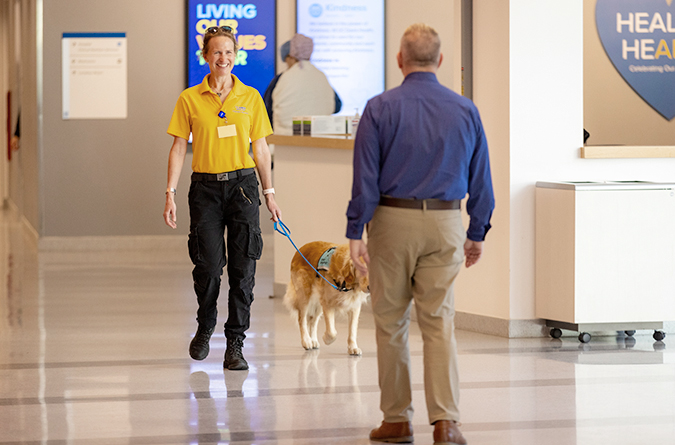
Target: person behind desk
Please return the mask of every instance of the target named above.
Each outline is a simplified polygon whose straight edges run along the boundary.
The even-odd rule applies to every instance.
[[[313,50],[313,39],[297,33],[292,39],[281,46],[281,58],[288,64],[288,69],[275,77],[270,83],[263,97],[275,134],[292,135],[292,118],[297,116],[316,115],[327,115],[339,112],[342,107],[341,100],[328,81],[325,75],[309,61]]]

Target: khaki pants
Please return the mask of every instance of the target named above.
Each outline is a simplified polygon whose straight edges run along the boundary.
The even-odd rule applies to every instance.
[[[369,276],[377,342],[379,382],[381,393],[381,409],[387,422],[411,421],[413,413],[408,332],[410,321],[411,302],[415,301],[418,323],[423,337],[424,375],[425,394],[430,424],[440,420],[459,420],[459,385],[456,342],[454,335],[454,306],[453,283],[461,267],[464,255],[463,248],[466,237],[462,223],[460,210],[417,210],[378,206],[368,229]]]

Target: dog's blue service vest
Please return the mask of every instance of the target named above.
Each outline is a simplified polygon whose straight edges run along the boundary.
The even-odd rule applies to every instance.
[[[336,247],[331,247],[322,254],[317,264],[317,269],[320,270],[328,270],[330,265],[331,259],[336,249]]]

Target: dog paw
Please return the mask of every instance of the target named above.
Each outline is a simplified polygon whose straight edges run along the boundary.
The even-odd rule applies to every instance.
[[[348,348],[349,355],[360,356],[362,355],[362,350],[356,346],[354,346]]]
[[[323,336],[323,340],[326,345],[329,345],[334,342],[337,336],[336,332],[332,334],[328,332],[325,332]]]
[[[316,349],[317,346],[315,344],[317,343],[310,338],[303,338],[301,344],[302,342],[302,345],[305,350],[309,350]]]

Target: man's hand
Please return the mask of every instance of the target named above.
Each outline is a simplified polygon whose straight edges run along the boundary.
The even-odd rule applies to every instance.
[[[483,242],[474,241],[467,239],[464,245],[464,251],[466,259],[466,266],[467,268],[473,265],[479,261],[481,257],[483,248]]]
[[[369,257],[366,243],[361,239],[358,240],[350,239],[350,254],[353,262],[358,271],[364,276],[368,274],[368,266],[370,261]]]

